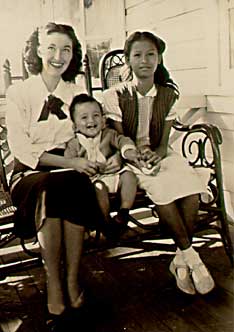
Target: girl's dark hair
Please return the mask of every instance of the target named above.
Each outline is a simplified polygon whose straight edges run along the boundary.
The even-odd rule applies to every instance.
[[[40,34],[44,33],[48,35],[55,32],[67,35],[71,39],[72,43],[72,47],[73,55],[70,63],[66,71],[62,74],[62,78],[66,81],[73,81],[77,75],[80,71],[82,64],[82,55],[81,44],[77,38],[73,28],[70,25],[51,23],[50,21],[46,26],[42,28],[38,28],[34,31],[26,42],[26,45],[24,49],[23,54],[24,61],[28,71],[32,74],[39,74],[42,70],[42,59],[38,56],[37,51],[38,47],[40,44]]]
[[[69,108],[70,116],[71,119],[74,123],[74,118],[75,106],[78,105],[90,102],[94,102],[94,103],[98,104],[99,107],[102,114],[103,116],[103,109],[101,104],[93,97],[87,94],[83,93],[83,94],[76,95],[73,99]]]
[[[158,65],[156,70],[154,74],[154,83],[156,83],[163,86],[168,86],[172,88],[178,92],[178,87],[174,81],[172,80],[168,71],[164,65],[162,55],[165,50],[166,46],[165,42],[160,38],[152,33],[147,31],[143,31],[143,32],[138,31],[133,33],[129,36],[125,42],[124,49],[124,54],[127,60],[129,60],[131,50],[134,42],[144,40],[148,40],[152,42],[155,46],[156,47],[158,52],[161,57],[161,63],[159,64]]]

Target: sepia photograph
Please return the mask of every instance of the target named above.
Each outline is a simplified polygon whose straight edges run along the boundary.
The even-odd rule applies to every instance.
[[[0,307],[0,332],[234,332],[234,63],[234,0],[0,0]]]

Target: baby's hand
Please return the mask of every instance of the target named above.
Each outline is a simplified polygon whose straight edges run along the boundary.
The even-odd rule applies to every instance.
[[[97,172],[97,168],[96,163],[95,163],[84,158],[76,158],[72,159],[72,167],[77,171],[81,173],[85,173],[86,175],[91,176],[95,175]]]
[[[138,154],[137,150],[133,149],[129,149],[124,152],[124,158],[130,162],[130,163],[139,168],[141,168],[141,166],[139,156],[139,152]]]
[[[109,174],[117,172],[121,169],[122,165],[122,160],[119,153],[115,153],[114,155],[109,158],[108,159],[106,163],[105,172],[105,174]]]
[[[104,174],[105,173],[106,165],[107,164],[98,162],[96,163],[97,167],[97,172],[101,174]]]

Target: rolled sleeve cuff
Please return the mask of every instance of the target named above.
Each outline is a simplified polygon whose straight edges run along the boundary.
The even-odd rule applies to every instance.
[[[16,158],[23,164],[31,168],[31,169],[35,170],[39,162],[39,157],[37,156],[38,157],[31,155],[32,156],[26,155],[22,155],[19,157],[18,158],[16,154]]]
[[[125,155],[124,155],[126,151],[130,149],[131,150],[136,150],[136,149],[135,145],[129,144],[124,145],[121,149],[121,154],[124,159],[125,157]]]
[[[44,151],[44,149],[39,150],[41,151],[32,152],[31,154],[26,153],[22,153],[19,155],[15,154],[15,157],[23,164],[29,167],[34,170],[37,168],[41,154],[42,155]]]
[[[104,116],[106,116],[106,119],[110,119],[117,122],[122,122],[122,117],[117,114],[109,113],[108,113]]]

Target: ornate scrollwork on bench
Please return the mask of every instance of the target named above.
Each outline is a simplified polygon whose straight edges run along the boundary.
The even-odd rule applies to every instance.
[[[14,231],[14,216],[16,209],[12,202],[9,189],[8,182],[10,176],[13,169],[13,159],[8,145],[7,138],[7,130],[4,124],[4,119],[1,119],[0,124],[0,249],[5,247],[9,245],[12,241],[16,240],[17,236]],[[19,239],[23,250],[30,258],[21,261],[21,260],[5,264],[0,266],[0,278],[4,278],[7,274],[16,270],[16,269],[29,267],[36,264],[41,264],[41,258],[40,253],[28,249],[27,245],[24,239]]]

